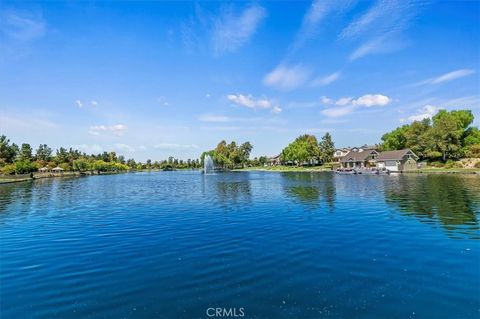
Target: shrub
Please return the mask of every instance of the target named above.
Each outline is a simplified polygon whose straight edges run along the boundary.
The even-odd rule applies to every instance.
[[[478,162],[476,162],[474,166],[476,168],[480,168],[480,161]]]
[[[31,161],[27,160],[23,160],[15,162],[15,173],[18,174],[24,174],[34,172],[38,170],[38,167],[36,163],[32,163]]]
[[[3,174],[7,175],[11,175],[15,173],[16,165],[14,164],[7,164],[9,165],[5,165],[1,170]]]

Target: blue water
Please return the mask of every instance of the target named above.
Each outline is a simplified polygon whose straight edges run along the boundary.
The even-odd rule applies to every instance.
[[[67,179],[52,179],[0,186],[0,228],[1,232],[0,297],[2,318],[207,318],[207,308],[214,307],[242,309],[246,318],[480,318],[480,176],[451,175],[352,176],[327,173],[284,173],[240,172],[204,176],[197,172],[154,172]]]

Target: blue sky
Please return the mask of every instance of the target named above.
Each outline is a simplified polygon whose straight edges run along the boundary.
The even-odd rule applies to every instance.
[[[275,155],[296,136],[307,133],[321,137],[326,131],[331,133],[337,147],[379,142],[382,134],[404,123],[431,116],[440,109],[471,109],[476,117],[475,124],[480,124],[480,23],[480,3],[476,1],[367,1],[320,0],[311,2],[164,2],[86,1],[0,2],[0,132],[16,143],[30,142],[34,147],[44,142],[53,147],[73,146],[89,153],[113,150],[138,160],[163,159],[171,155],[181,158],[196,158],[204,150],[212,149],[220,139],[252,142],[254,146],[253,155]]]

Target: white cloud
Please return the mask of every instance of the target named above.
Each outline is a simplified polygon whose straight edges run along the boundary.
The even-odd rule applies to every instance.
[[[312,81],[311,86],[313,87],[320,86],[324,86],[332,83],[340,78],[340,72],[336,72],[329,75],[322,77],[317,78]]]
[[[197,145],[193,144],[185,144],[167,143],[161,143],[154,145],[154,148],[159,149],[173,150],[186,149],[191,149],[191,148],[195,149],[199,148]]]
[[[325,96],[321,96],[321,98],[320,99],[323,104],[332,104],[334,103],[333,99],[329,98]]]
[[[354,106],[348,106],[344,107],[340,107],[330,108],[320,111],[322,112],[320,113],[328,117],[339,117],[347,115],[353,112],[354,110]]]
[[[8,11],[0,14],[0,32],[6,35],[11,38],[22,41],[27,41],[35,39],[44,36],[46,32],[46,26],[41,16],[29,16],[17,13],[12,11]]]
[[[227,95],[227,99],[231,102],[237,105],[253,109],[272,109],[274,113],[279,113],[279,110],[282,111],[279,105],[273,101],[265,98],[261,98],[257,99],[251,95],[234,94]]]
[[[98,102],[94,100],[92,100],[91,103],[92,106],[97,106],[98,104]]]
[[[92,126],[89,129],[89,134],[92,135],[97,136],[101,134],[102,133],[110,133],[116,136],[120,136],[123,135],[125,130],[126,130],[126,126],[122,124],[115,124],[117,125],[108,126],[104,125]]]
[[[459,69],[439,76],[425,81],[420,82],[419,84],[437,84],[450,81],[464,77],[471,75],[475,73],[475,70],[471,69]]]
[[[304,67],[300,65],[291,66],[279,65],[273,70],[264,77],[263,83],[268,86],[284,90],[290,90],[298,87],[305,83],[309,75],[309,71]]]
[[[237,16],[231,10],[227,10],[214,22],[212,38],[213,47],[216,54],[221,54],[227,52],[233,52],[235,51],[249,41],[257,29],[260,23],[266,16],[266,11],[262,6],[254,5],[247,8]]]
[[[232,119],[229,117],[221,115],[214,115],[206,114],[198,117],[198,120],[204,122],[221,122],[225,123],[226,122],[230,122]]]
[[[326,109],[321,111],[322,114],[328,117],[338,117],[347,115],[353,112],[357,108],[361,107],[384,106],[391,103],[392,99],[387,96],[379,94],[366,94],[358,98],[346,97],[342,97],[336,100],[325,96],[321,96],[321,102],[326,105],[330,105],[335,104],[341,107],[334,107]]]
[[[282,109],[280,107],[276,106],[273,107],[271,112],[275,114],[278,114],[282,112]]]
[[[411,122],[416,121],[420,121],[427,118],[432,118],[438,110],[438,108],[432,105],[426,105],[420,109],[417,113],[417,114],[410,116],[406,119]],[[405,121],[401,118],[401,122]]]
[[[211,96],[208,92],[205,96],[206,98],[210,98]]]
[[[341,98],[340,98],[336,101],[335,102],[336,105],[344,106],[352,103],[352,98],[350,97],[343,97]]]
[[[375,106],[383,106],[391,103],[392,99],[387,96],[379,94],[366,94],[358,98],[346,97],[342,97],[336,100],[334,100],[331,98],[324,96],[321,97],[321,102],[328,105],[331,104],[335,104],[341,106],[349,105],[360,106],[370,107]]]
[[[353,104],[358,105],[369,107],[374,106],[383,106],[388,104],[391,102],[391,98],[388,97],[384,95],[378,94],[366,94],[353,101]]]
[[[83,107],[83,103],[79,100],[76,100],[75,103],[79,108],[82,108]]]

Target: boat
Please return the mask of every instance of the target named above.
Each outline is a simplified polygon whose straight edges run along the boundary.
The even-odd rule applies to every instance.
[[[338,168],[335,172],[338,174],[357,174],[356,170],[352,169],[348,169]]]

